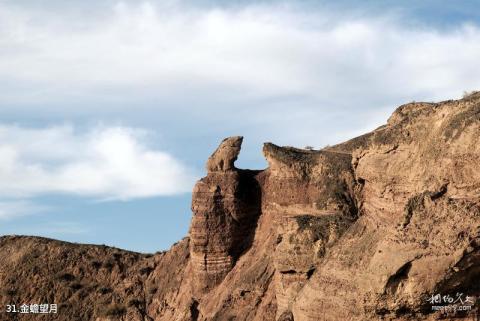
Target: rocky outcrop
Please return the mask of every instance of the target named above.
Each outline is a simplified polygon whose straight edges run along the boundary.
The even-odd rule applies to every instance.
[[[348,153],[329,151],[310,151],[291,148],[283,148],[267,142],[262,150],[270,166],[266,171],[267,178],[265,182],[262,195],[265,199],[264,212],[270,212],[275,219],[277,239],[275,253],[272,257],[276,272],[276,282],[277,316],[288,315],[293,306],[296,297],[315,272],[317,266],[329,250],[357,218],[358,212],[355,202],[355,180],[351,165],[352,156]]]
[[[223,140],[217,149],[209,158],[207,162],[206,167],[208,173],[215,172],[222,172],[234,170],[236,169],[234,163],[237,159],[240,152],[242,141],[243,143],[243,137],[239,136],[230,137]]]
[[[256,172],[236,169],[234,163],[240,151],[243,137],[232,137],[224,140],[207,162],[208,175],[197,183],[194,188],[192,198],[192,209],[193,215],[190,232],[191,244],[191,259],[194,273],[196,290],[204,292],[219,284],[232,268],[239,257],[251,244],[256,223],[260,213],[260,189],[255,177]]]
[[[361,214],[324,262],[318,266],[316,273],[297,298],[293,311],[296,320],[318,320],[318,314],[333,320],[347,319],[358,320],[366,317],[390,319],[410,318],[416,320],[439,317],[432,310],[426,298],[436,293],[452,294],[465,293],[475,296],[479,295],[477,285],[471,282],[470,274],[480,262],[473,262],[470,253],[475,252],[470,244],[477,242],[480,220],[478,213],[480,190],[480,174],[478,162],[472,161],[480,156],[480,150],[474,139],[480,132],[480,101],[477,97],[464,101],[450,101],[437,104],[413,103],[399,107],[389,120],[388,124],[354,142],[339,145],[329,149],[335,151],[351,151],[353,156],[352,164],[356,179],[361,189],[356,201]],[[443,287],[452,272],[456,276],[457,286]],[[471,270],[456,268],[458,261],[469,260]]]
[[[205,321],[266,321],[460,320],[473,320],[478,310],[480,291],[480,149],[480,94],[476,93],[461,100],[436,103],[411,103],[399,107],[384,126],[347,142],[317,151],[265,144],[263,150],[269,165],[267,169],[259,171],[237,169],[234,164],[240,152],[242,137],[226,138],[207,161],[207,175],[195,184],[192,198],[193,216],[189,236],[164,253],[145,255],[92,245],[78,245],[38,238],[8,236],[0,238],[0,303],[48,301],[61,304],[54,320]],[[438,295],[462,300],[463,311],[438,311],[433,307],[449,303],[438,301]],[[0,319],[16,320],[16,316],[3,313]],[[24,315],[22,320],[36,320],[34,315]]]
[[[151,255],[141,254],[104,246],[75,244],[37,237],[3,236],[0,240],[0,302],[2,308],[0,315],[0,320],[37,320],[42,318],[46,320],[84,321],[88,320],[103,321],[119,320],[126,321],[165,320],[183,320],[191,320],[187,303],[183,303],[176,308],[174,318],[169,307],[178,305],[182,297],[178,292],[183,276],[188,272],[189,240],[185,239],[173,246],[169,252],[161,252]],[[6,313],[6,306],[15,304],[18,312],[22,304],[57,304],[57,314],[30,314]]]

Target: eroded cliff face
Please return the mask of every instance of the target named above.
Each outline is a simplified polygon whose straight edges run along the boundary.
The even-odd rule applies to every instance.
[[[195,291],[201,294],[207,292],[220,283],[233,267],[241,254],[251,246],[257,221],[260,214],[261,189],[255,177],[258,172],[245,170],[239,170],[234,167],[234,162],[238,157],[243,137],[232,137],[224,140],[210,158],[207,163],[207,176],[198,181],[193,190],[192,203],[192,210],[193,214],[190,232],[191,245],[190,250],[195,279]]]
[[[72,244],[39,238],[7,236],[0,238],[0,304],[44,301],[59,303],[59,312],[51,320],[160,320],[191,321],[270,320],[274,321],[353,320],[472,320],[478,308],[477,298],[480,294],[480,146],[480,93],[461,100],[436,103],[412,103],[399,107],[385,125],[372,132],[338,145],[315,151],[265,144],[262,150],[270,166],[260,171],[238,169],[233,165],[241,150],[242,137],[226,138],[207,161],[207,175],[195,184],[192,199],[192,221],[189,236],[164,253],[145,255],[105,247]],[[436,294],[455,296],[460,293],[470,298],[471,311],[448,313],[434,311],[428,298]],[[17,320],[18,316],[1,313],[1,320]],[[22,320],[35,320],[39,316],[23,315]]]

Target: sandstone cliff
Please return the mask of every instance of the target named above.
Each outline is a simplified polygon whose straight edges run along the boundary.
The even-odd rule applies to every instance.
[[[207,162],[207,175],[194,186],[192,204],[193,216],[189,235],[166,252],[146,255],[100,246],[74,244],[34,237],[6,236],[0,238],[0,305],[25,302],[59,303],[58,314],[48,316],[49,320],[202,321],[264,320],[299,321],[328,320],[475,320],[480,292],[480,126],[480,94],[473,94],[461,100],[436,103],[411,103],[399,107],[385,125],[372,132],[335,146],[316,151],[265,144],[262,150],[270,166],[260,171],[238,169],[233,165],[241,149],[242,137],[226,138]],[[437,294],[455,296],[461,293],[471,299],[466,303],[472,310],[451,312],[434,311],[428,299]],[[38,320],[38,315],[8,314],[1,311],[0,320]]]

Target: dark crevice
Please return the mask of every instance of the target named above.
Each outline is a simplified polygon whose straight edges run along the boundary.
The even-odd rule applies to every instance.
[[[191,320],[193,321],[197,321],[199,316],[199,312],[198,307],[199,304],[197,300],[193,300],[190,306],[190,310]]]
[[[287,270],[285,271],[280,271],[281,274],[295,274],[298,272],[294,270]]]
[[[433,191],[430,195],[431,200],[433,201],[441,197],[447,192],[448,188],[448,184],[443,184],[438,191],[434,192]]]
[[[407,279],[408,279],[408,275],[412,265],[411,260],[403,265],[398,269],[396,273],[390,276],[385,287],[385,292],[392,295],[396,293],[400,285]]]
[[[308,272],[307,270],[306,276],[307,274],[307,279],[310,279],[314,272],[315,272],[316,268],[311,268]]]
[[[233,235],[235,240],[232,246],[229,250],[229,254],[237,261],[252,246],[259,217],[261,216],[261,208],[262,190],[260,183],[257,179],[257,175],[263,171],[237,169],[239,176],[239,185],[235,195],[237,206],[242,209],[239,211],[248,214],[244,216],[233,220]]]

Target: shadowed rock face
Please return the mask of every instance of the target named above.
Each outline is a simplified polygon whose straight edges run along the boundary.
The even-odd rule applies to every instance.
[[[471,311],[445,315],[433,309],[427,299],[436,294],[456,296],[459,292],[477,302],[480,291],[480,148],[480,94],[473,94],[461,100],[436,103],[413,103],[398,107],[385,126],[341,144],[316,151],[265,144],[262,150],[270,166],[262,171],[240,170],[233,165],[241,149],[242,137],[226,138],[207,161],[207,175],[195,184],[192,199],[193,216],[189,236],[166,252],[146,255],[100,246],[74,244],[34,237],[5,236],[0,238],[0,304],[23,303],[59,303],[59,312],[51,320],[206,321],[257,320],[290,321],[437,320],[472,320],[479,303],[474,303]],[[18,320],[17,316],[1,312],[0,320]],[[37,315],[22,315],[21,320],[38,320]]]

